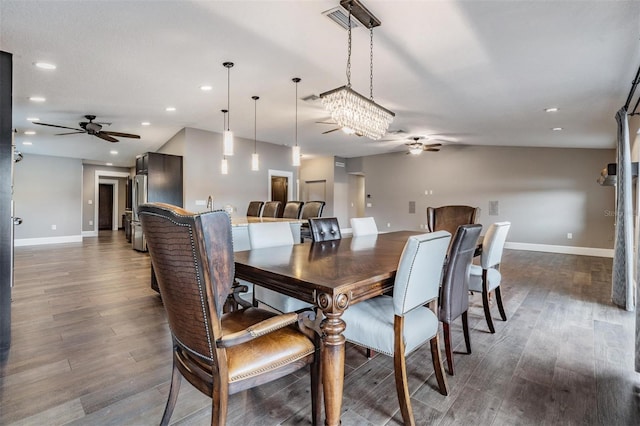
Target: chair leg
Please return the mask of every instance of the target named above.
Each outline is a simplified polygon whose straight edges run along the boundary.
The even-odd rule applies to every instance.
[[[372,350],[368,348],[366,348],[366,356],[369,360],[370,359],[375,355],[375,351]]]
[[[169,393],[163,416],[160,423],[161,426],[165,426],[168,425],[174,409],[177,399],[180,387],[181,381],[181,374],[177,367],[176,361],[174,356],[173,362],[172,375]]]
[[[211,406],[211,426],[216,426],[225,425],[226,423],[228,408],[228,399],[229,395],[228,388],[228,383],[222,384],[219,378],[215,377],[214,376],[212,385]]]
[[[454,376],[454,367],[452,346],[451,341],[451,337],[450,324],[443,321],[443,331],[445,343],[445,351],[447,362],[448,371],[450,375]]]
[[[482,297],[484,312],[487,324],[491,333],[495,333],[495,329],[493,323],[491,315],[489,303],[488,292],[484,291],[483,290]]]
[[[404,324],[404,317],[398,316],[394,316],[394,371],[397,395],[404,424],[407,425],[415,426],[415,422],[412,411],[406,369],[405,348],[403,336]]]
[[[468,355],[469,354],[471,354],[471,347],[469,331],[467,310],[466,311],[462,313],[462,321],[464,337],[465,342]]]
[[[321,408],[322,406],[322,402],[321,357],[320,350],[317,350],[314,362],[310,365],[311,387],[312,409],[312,425],[317,426],[322,425],[322,420],[321,416],[322,412]]]
[[[447,381],[444,372],[444,370],[440,354],[439,340],[438,333],[430,341],[431,351],[434,370],[438,384],[439,388],[441,394],[447,396],[449,393]]]
[[[495,290],[496,300],[501,317],[503,321],[507,321],[506,313],[505,313],[502,301],[500,288],[498,285]]]

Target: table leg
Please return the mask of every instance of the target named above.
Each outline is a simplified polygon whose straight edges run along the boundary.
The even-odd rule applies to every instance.
[[[325,426],[339,426],[343,392],[344,376],[345,339],[342,333],[345,329],[345,323],[340,317],[348,305],[348,297],[340,294],[334,301],[327,295],[320,295],[319,300],[319,306],[323,310],[325,317],[320,326],[322,333],[323,346],[322,355],[322,373],[326,419]]]

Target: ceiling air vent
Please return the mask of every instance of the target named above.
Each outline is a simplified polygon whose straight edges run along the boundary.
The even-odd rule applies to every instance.
[[[347,12],[342,7],[338,6],[338,7],[322,12],[322,14],[326,16],[345,30],[347,30],[349,25],[348,24],[349,21]],[[352,29],[361,26],[357,21],[357,20],[352,17],[351,22]]]

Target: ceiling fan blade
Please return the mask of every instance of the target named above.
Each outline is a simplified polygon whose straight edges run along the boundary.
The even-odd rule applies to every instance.
[[[422,150],[426,151],[431,152],[438,152],[441,150],[438,148],[425,148]]]
[[[99,133],[113,136],[131,138],[140,139],[140,136],[138,135],[133,134],[125,133],[110,131],[100,131]]]
[[[106,132],[98,132],[93,135],[104,140],[115,143],[115,142],[119,142],[118,140],[106,134],[104,133]]]
[[[319,124],[328,124],[335,125],[338,123],[331,121],[317,121],[314,123]]]
[[[75,131],[77,132],[73,132],[63,133],[55,134],[56,136],[65,135],[77,134],[86,133],[85,131]]]
[[[433,144],[424,144],[423,146],[428,148],[433,147],[439,147],[443,145],[440,143],[435,143]]]
[[[324,134],[330,133],[335,131],[340,130],[339,126],[338,128],[335,128],[321,133]]]
[[[81,132],[85,132],[84,131],[83,129],[74,128],[63,126],[51,124],[36,122],[31,122],[34,124],[52,127],[66,129],[72,130],[76,130]]]

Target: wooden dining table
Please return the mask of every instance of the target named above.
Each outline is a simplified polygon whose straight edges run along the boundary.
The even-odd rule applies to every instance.
[[[340,424],[344,376],[345,340],[343,333],[346,326],[341,317],[344,311],[351,305],[385,293],[393,289],[395,276],[401,254],[408,237],[422,233],[415,231],[399,231],[369,236],[362,236],[333,241],[298,244],[292,246],[274,247],[235,252],[236,277],[316,305],[325,314],[320,326],[322,334],[323,347],[321,360],[324,392],[326,424],[331,426]]]

